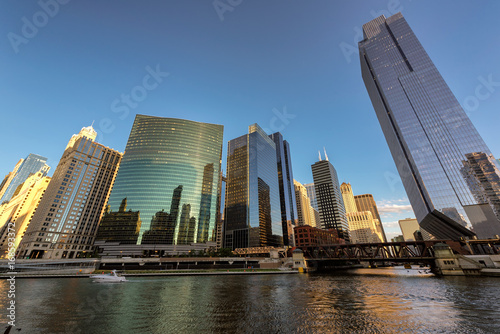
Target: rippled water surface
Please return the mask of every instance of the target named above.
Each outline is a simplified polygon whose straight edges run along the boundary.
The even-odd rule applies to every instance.
[[[378,271],[361,270],[334,275],[316,274],[232,276],[207,276],[128,278],[128,282],[120,284],[96,284],[85,278],[47,279],[17,279],[16,296],[16,326],[22,330],[10,333],[428,333],[500,333],[500,278],[448,277],[444,278],[402,277],[386,275],[360,275]],[[7,282],[3,279],[0,283],[0,304],[4,311],[7,301]],[[2,312],[2,323],[5,323],[5,312]]]

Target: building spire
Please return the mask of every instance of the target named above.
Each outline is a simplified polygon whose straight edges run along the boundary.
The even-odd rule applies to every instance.
[[[323,147],[324,149],[325,157],[326,161],[329,161],[326,151],[325,147]]]
[[[318,151],[319,157],[319,161],[323,161],[322,160],[321,154],[319,149]]]

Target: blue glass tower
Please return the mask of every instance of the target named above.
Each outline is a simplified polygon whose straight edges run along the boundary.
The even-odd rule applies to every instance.
[[[487,206],[481,206],[473,196],[461,171],[466,155],[473,152],[482,152],[490,156],[490,151],[451,91],[402,15],[398,13],[388,18],[381,16],[363,25],[364,38],[359,44],[362,77],[416,217],[420,226],[438,238],[449,239],[474,236],[472,232],[462,225],[469,223],[473,226],[477,223],[484,223],[483,218],[489,215]]]
[[[0,203],[10,200],[14,194],[17,187],[25,181],[32,174],[36,173],[40,171],[46,175],[49,170],[49,166],[46,164],[47,158],[34,154],[29,154],[27,158],[23,161],[16,174],[9,185],[0,201]]]
[[[232,249],[254,247],[283,246],[283,230],[281,212],[279,183],[277,166],[276,145],[256,123],[249,127],[249,133],[229,141],[228,148],[225,202],[224,229],[224,246]]]

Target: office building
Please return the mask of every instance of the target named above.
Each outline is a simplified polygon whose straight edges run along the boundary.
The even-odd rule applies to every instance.
[[[350,243],[379,243],[384,241],[383,233],[378,228],[382,226],[379,221],[373,217],[371,211],[358,211],[352,189],[351,184],[343,182],[340,187],[346,210],[346,215],[349,227],[350,235]]]
[[[184,250],[197,243],[215,242],[218,194],[220,179],[223,130],[223,126],[186,120],[142,115],[136,115],[128,140],[124,154],[109,201],[109,211],[102,220],[96,244],[101,254],[112,253],[118,251],[123,255],[140,254],[154,256],[161,256],[174,250],[176,245],[185,245]]]
[[[39,171],[46,175],[50,168],[46,163],[47,158],[34,154],[29,154],[26,159],[23,160],[20,165],[18,163],[9,177],[6,177],[2,183],[4,183],[5,190],[3,195],[1,199],[0,198],[0,203],[10,200],[19,185],[26,181],[27,178],[32,174],[39,172]]]
[[[39,172],[30,175],[21,185],[19,185],[10,200],[0,214],[0,258],[6,258],[9,251],[11,255],[14,255],[28,227],[49,183],[51,178],[46,176],[44,172]],[[8,243],[11,242],[14,237],[13,245]]]
[[[279,183],[276,153],[276,144],[256,123],[249,127],[249,133],[229,141],[228,146],[224,222],[224,247],[232,249],[254,247],[283,246],[283,231],[281,211]]]
[[[297,205],[298,223],[297,225],[300,226],[308,225],[309,226],[316,227],[316,218],[314,214],[314,210],[311,205],[309,197],[307,195],[307,191],[305,187],[298,181],[294,180],[294,184],[296,200]]]
[[[311,166],[318,205],[321,224],[321,228],[326,229],[336,229],[338,233],[339,238],[343,239],[347,242],[350,242],[349,233],[349,229],[346,214],[336,170],[328,160],[320,160]]]
[[[385,231],[383,227],[380,215],[378,211],[377,205],[374,199],[372,194],[365,194],[361,195],[356,195],[354,196],[356,204],[358,211],[371,211],[372,215],[376,222],[377,227],[377,231],[383,236],[383,242],[387,242]]]
[[[494,159],[492,155],[488,155],[484,153],[474,153],[466,154],[466,160],[463,161],[462,173],[467,182],[469,188],[479,205],[483,207],[482,212],[489,212],[489,216],[485,215],[483,222],[476,222],[473,226],[478,238],[483,239],[490,238],[500,234],[500,173],[498,161]]]
[[[345,244],[344,240],[340,239],[336,229],[325,230],[306,225],[295,227],[295,239],[298,247],[311,247],[326,246],[340,244]]]
[[[403,234],[404,241],[416,241],[415,236],[415,232],[420,231],[420,226],[418,223],[417,219],[411,218],[408,218],[397,221]]]
[[[36,211],[21,243],[18,256],[22,258],[69,259],[83,257],[92,252],[99,222],[104,212],[106,203],[121,160],[122,154],[94,141],[97,132],[90,126],[82,128],[79,133],[72,136],[63,154],[41,201]]]
[[[448,216],[443,208],[454,208],[473,226],[477,223],[483,223],[483,217],[491,212],[491,208],[481,206],[474,197],[461,173],[462,163],[468,153],[481,152],[490,155],[490,151],[400,12],[388,18],[381,16],[363,25],[363,40],[359,42],[361,69],[364,82],[410,202],[420,226],[438,238],[458,240],[462,237],[473,237],[473,233],[456,220],[456,215]]]
[[[311,204],[312,208],[313,207],[318,213],[319,211],[316,194],[315,190],[314,183],[310,183],[308,184],[304,184],[304,188],[305,187],[307,192],[307,196],[309,197]]]
[[[12,171],[7,174],[0,185],[0,199],[2,198],[6,191],[12,181],[12,180],[17,173],[18,170],[24,160],[25,159],[20,159]],[[0,204],[5,202],[0,200]]]
[[[283,140],[281,133],[277,132],[268,136],[275,143],[276,149],[277,166],[279,186],[283,234],[283,241],[284,245],[294,247],[294,227],[298,224],[297,208],[294,184],[293,183],[293,175],[291,159],[290,146],[286,140]]]

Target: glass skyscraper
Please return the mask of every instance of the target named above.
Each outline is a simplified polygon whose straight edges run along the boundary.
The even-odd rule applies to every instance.
[[[474,235],[456,217],[462,217],[473,225],[484,217],[484,207],[479,207],[461,172],[462,162],[468,153],[475,152],[491,153],[402,15],[398,13],[388,18],[381,16],[363,25],[364,38],[359,44],[362,77],[416,217],[420,226],[438,238],[453,239]]]
[[[294,246],[294,228],[298,223],[297,206],[296,202],[295,189],[293,182],[293,176],[291,159],[290,146],[286,140],[283,140],[283,136],[278,131],[276,133],[269,135],[276,145],[276,150],[278,177],[280,194],[281,211],[283,231],[283,241],[285,245]]]
[[[9,185],[7,186],[3,196],[0,201],[0,203],[5,201],[9,201],[12,197],[18,186],[25,182],[28,177],[32,174],[34,174],[40,171],[45,175],[46,175],[50,168],[48,165],[46,165],[47,158],[34,154],[29,154],[19,167],[15,175]]]
[[[256,123],[249,127],[249,133],[229,141],[228,146],[224,224],[224,246],[232,249],[254,247],[283,246],[283,230],[281,212],[279,183],[277,165],[276,144]]]
[[[133,243],[145,245],[185,245],[215,241],[218,191],[220,175],[223,133],[223,126],[180,119],[158,117],[142,115],[136,115],[126,148],[108,204],[109,208],[102,220],[97,239],[129,244]]]

